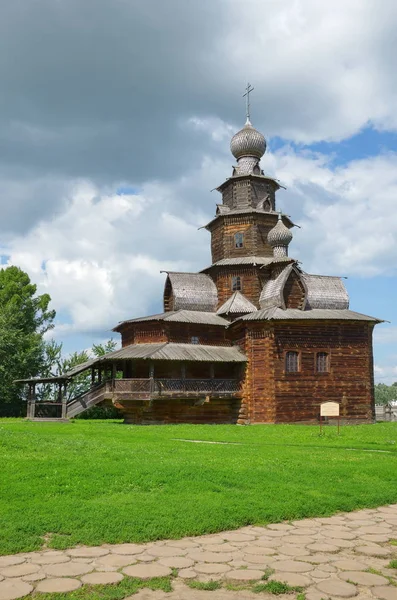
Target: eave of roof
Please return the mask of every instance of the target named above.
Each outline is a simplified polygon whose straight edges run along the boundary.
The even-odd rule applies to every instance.
[[[278,215],[279,213],[272,211],[267,211],[250,207],[239,209],[232,209],[228,212],[222,213],[217,214],[212,220],[205,225],[198,228],[201,229],[209,229],[211,225],[219,219],[227,217],[247,214],[258,215]],[[281,217],[289,223],[290,227],[298,227],[291,219],[288,215],[283,214]]]
[[[220,192],[222,192],[223,188],[232,181],[243,179],[248,179],[264,181],[264,180],[271,181],[276,184],[278,190],[281,188],[285,189],[287,188],[277,180],[269,176],[250,173],[251,174],[239,174],[233,175],[227,179],[215,189]]]
[[[180,361],[209,362],[244,362],[247,360],[244,354],[235,346],[214,346],[197,344],[175,343],[167,343],[137,344],[129,345],[117,351],[108,354],[102,358],[102,361],[114,361],[128,359],[140,359]]]
[[[175,311],[170,311],[158,314],[146,316],[124,321],[118,324],[112,331],[119,331],[124,326],[128,324],[153,321],[151,322],[160,321],[186,323],[220,326],[226,327],[229,323],[229,322],[216,314],[211,312],[186,310],[187,309],[182,309]]]
[[[313,309],[309,310],[289,309],[283,309],[275,307],[271,308],[262,309],[244,316],[236,321],[260,321],[283,320],[336,320],[363,321],[379,323],[385,322],[383,320],[347,309]]]
[[[289,257],[272,257],[250,256],[240,257],[228,258],[222,259],[216,262],[202,270],[202,272],[206,272],[213,268],[218,267],[240,265],[250,265],[255,266],[260,265],[260,268],[264,268],[272,264],[283,263],[293,263],[298,262],[294,259]]]

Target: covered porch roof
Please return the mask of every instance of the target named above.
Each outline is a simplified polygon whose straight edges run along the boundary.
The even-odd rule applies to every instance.
[[[140,359],[140,360],[175,361],[222,363],[241,363],[247,360],[246,356],[235,346],[216,346],[182,343],[174,343],[167,342],[163,343],[153,343],[133,344],[107,354],[99,358],[89,360],[58,376],[15,380],[14,383],[61,383],[66,382],[75,376],[93,367],[105,366],[108,363],[112,364],[118,361]]]

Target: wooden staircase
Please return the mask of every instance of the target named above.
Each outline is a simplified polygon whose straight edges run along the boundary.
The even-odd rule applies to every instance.
[[[49,422],[56,422],[67,421],[88,409],[98,404],[107,398],[111,397],[112,386],[110,381],[105,381],[92,387],[87,391],[73,398],[62,402],[30,401],[28,408],[28,413],[27,418],[34,421]]]

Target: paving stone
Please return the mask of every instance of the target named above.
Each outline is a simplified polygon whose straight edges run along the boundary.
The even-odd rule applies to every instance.
[[[297,546],[290,544],[285,544],[287,545],[280,546],[278,549],[280,553],[290,556],[305,556],[310,555],[310,551],[305,548],[306,547]]]
[[[335,529],[331,529],[333,530],[327,530],[323,532],[322,533],[323,536],[327,538],[337,539],[348,540],[352,540],[356,538],[357,537],[357,533],[353,530],[346,531],[342,531]]]
[[[368,569],[368,565],[363,562],[357,560],[351,559],[340,559],[333,562],[332,565],[341,570],[348,571],[359,571]]]
[[[1,569],[1,575],[7,578],[19,577],[30,574],[38,572],[40,570],[40,566],[29,563],[22,563],[22,564],[6,567]]]
[[[95,567],[99,566],[120,568],[129,565],[136,564],[137,560],[135,556],[110,554],[105,556],[101,557],[93,563]]]
[[[329,544],[325,542],[317,542],[308,545],[305,547],[309,550],[319,552],[335,552],[339,551],[339,546],[338,546],[334,544]]]
[[[132,544],[119,544],[108,547],[112,553],[124,555],[134,555],[143,552],[148,548],[144,545]]]
[[[221,535],[216,535],[218,536],[201,536],[197,538],[197,542],[203,545],[220,544],[225,542],[225,538]]]
[[[3,581],[4,580],[4,576],[0,575],[0,581]]]
[[[306,600],[325,600],[324,595],[324,594],[317,590],[312,588],[310,588],[305,590],[305,596]]]
[[[340,548],[347,549],[353,548],[357,545],[356,541],[345,540],[332,538],[325,538],[327,539],[323,541],[329,542],[340,547]]]
[[[67,554],[59,554],[45,553],[32,558],[31,561],[32,563],[41,565],[48,564],[59,564],[71,561],[70,558]]]
[[[391,551],[387,549],[380,546],[370,545],[366,546],[359,546],[355,548],[356,552],[369,556],[381,557],[385,557],[391,555]]]
[[[169,576],[172,572],[171,568],[161,565],[157,564],[138,564],[131,566],[126,567],[123,569],[123,573],[129,576],[134,577],[145,579],[149,579],[155,577],[164,577]]]
[[[299,543],[301,545],[307,545],[313,543],[314,543],[318,540],[313,536],[299,536],[299,537],[290,535],[292,536],[287,536],[283,537],[280,545],[285,544],[295,544]]]
[[[298,557],[299,562],[300,561],[307,562],[315,564],[327,564],[331,561],[334,560],[334,556],[332,555],[323,554],[319,553],[315,553],[308,556],[304,556]]]
[[[198,563],[194,566],[194,570],[198,573],[211,574],[221,574],[230,571],[230,567],[228,565],[217,563]]]
[[[340,580],[335,578],[330,578],[330,579],[319,582],[316,586],[319,591],[331,596],[337,596],[347,598],[355,596],[357,593],[357,588],[352,584]]]
[[[387,527],[379,525],[380,526],[374,526],[360,527],[357,531],[358,535],[372,534],[381,535],[386,535],[390,534],[391,536],[391,527]]]
[[[50,578],[42,581],[36,586],[36,591],[44,593],[62,593],[74,591],[82,586],[82,582],[76,579],[60,578]]]
[[[254,535],[235,533],[230,533],[226,535],[224,535],[224,539],[228,541],[238,542],[251,541],[255,540],[255,536]],[[275,533],[279,533],[277,532],[272,532]]]
[[[93,584],[100,584],[104,585],[108,584],[112,584],[120,582],[124,577],[121,573],[115,572],[95,572],[83,576],[81,579],[83,583],[92,585]]]
[[[6,580],[0,582],[0,600],[15,600],[23,597],[29,594],[33,590],[33,586],[26,582],[16,579]]]
[[[374,596],[382,600],[397,600],[397,587],[392,586],[386,587],[388,586],[378,586],[372,588],[371,591]]]
[[[228,573],[226,577],[227,580],[240,581],[256,581],[261,579],[263,575],[263,571],[247,569],[241,569],[239,570],[233,570]]]
[[[329,564],[322,564],[321,566],[321,570],[326,571],[330,573],[335,573],[337,570],[333,565]]]
[[[175,547],[163,546],[158,546],[160,547],[155,547],[147,549],[147,553],[155,557],[165,557],[182,556],[188,554],[188,549],[179,548]]]
[[[328,572],[322,569],[316,569],[310,572],[310,577],[317,579],[321,579],[319,580],[325,579],[330,577],[330,572]]]
[[[318,534],[317,529],[304,527],[300,528],[296,528],[288,533],[295,536],[309,536]]]
[[[269,580],[281,581],[291,586],[307,587],[312,584],[312,580],[308,576],[296,573],[292,573],[276,571],[269,577]]]
[[[22,580],[28,582],[33,582],[40,581],[46,578],[46,576],[44,573],[40,572],[37,573],[29,574],[21,577]]]
[[[144,553],[145,554],[140,554],[132,557],[140,562],[152,562],[157,559],[152,555],[151,555]]]
[[[276,552],[274,548],[268,548],[260,546],[251,546],[251,545],[243,548],[244,555],[245,554],[257,555],[261,556],[272,555]]]
[[[199,544],[189,540],[174,540],[176,541],[171,541],[167,543],[168,546],[185,549],[195,549],[199,548]]]
[[[183,569],[178,572],[178,577],[185,579],[192,579],[196,577],[198,575],[197,574],[193,569],[189,568],[185,569]]]
[[[17,555],[9,555],[7,556],[1,556],[0,559],[0,569],[4,567],[21,564],[25,562],[26,561],[26,557],[25,556]]]
[[[283,537],[287,533],[289,534],[290,532],[281,531],[266,529],[265,533],[264,535],[269,538],[279,538]]]
[[[201,547],[197,547],[196,551],[213,552],[235,552],[239,547],[240,546],[229,544],[231,543],[223,543],[225,544],[220,544],[204,545]]]
[[[293,573],[298,573],[307,572],[313,570],[313,566],[309,563],[297,561],[289,560],[284,560],[282,561],[278,561],[276,567],[278,571]]]
[[[251,543],[251,545],[252,545],[271,548],[275,548],[281,546],[284,538],[260,538]]]
[[[292,530],[295,528],[291,525],[283,523],[278,523],[280,524],[270,524],[266,527],[271,530],[286,531]]]
[[[380,543],[386,543],[391,539],[392,539],[393,535],[391,534],[387,536],[385,535],[367,534],[366,535],[362,535],[358,538],[367,542]]]
[[[69,561],[71,562],[61,564],[51,565],[43,565],[43,571],[48,575],[58,577],[72,577],[85,574],[93,570],[93,566],[88,564],[80,563],[73,561]]]
[[[345,571],[339,574],[339,576],[342,579],[346,581],[350,581],[356,584],[368,586],[377,586],[388,585],[389,582],[386,578],[379,575],[370,573],[363,571]]]
[[[397,517],[391,517],[393,518],[386,517],[385,520],[385,522],[393,526],[397,526]]]
[[[76,548],[66,551],[69,556],[83,558],[99,557],[104,556],[109,554],[110,550],[102,547],[79,547],[81,548]]]
[[[234,558],[233,554],[229,553],[224,553],[202,552],[192,552],[188,554],[188,558],[190,558],[197,562],[220,563],[225,563],[230,561]]]
[[[296,527],[307,527],[311,528],[313,527],[317,527],[318,525],[317,521],[313,519],[304,519],[300,521],[292,521],[292,525],[293,525]]]
[[[194,560],[184,557],[167,557],[159,559],[158,563],[167,567],[180,569],[184,568],[188,568],[194,565]]]
[[[265,565],[265,569],[272,561],[272,557],[256,555],[243,555],[242,562],[243,562],[251,564]],[[231,561],[234,562],[236,561]]]

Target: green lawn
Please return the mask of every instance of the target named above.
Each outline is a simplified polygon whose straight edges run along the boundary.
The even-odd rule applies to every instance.
[[[45,539],[50,547],[60,548],[83,544],[135,542],[213,532],[253,523],[258,524],[321,515],[329,515],[337,511],[397,502],[397,423],[343,427],[339,437],[335,427],[326,428],[322,437],[317,427],[293,426],[159,426],[139,427],[123,425],[117,422],[77,421],[65,424],[31,423],[20,420],[2,419],[0,426],[0,554],[40,549]],[[226,444],[189,443],[180,439],[230,442]]]

